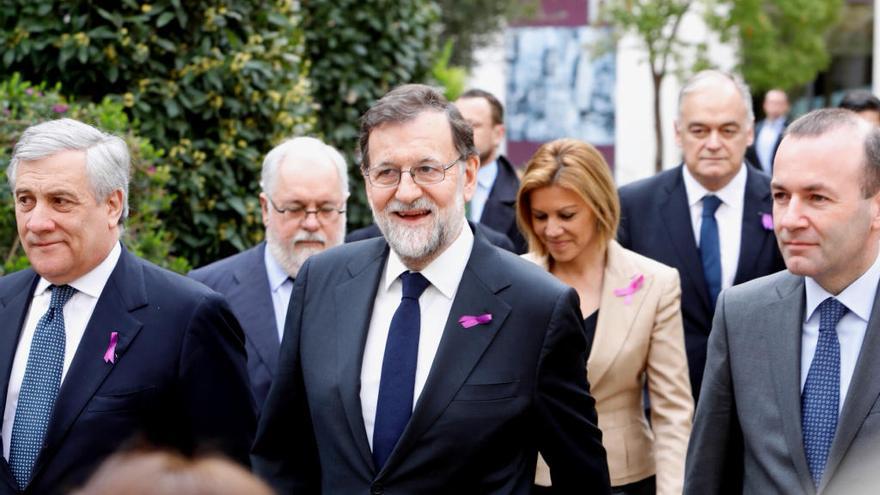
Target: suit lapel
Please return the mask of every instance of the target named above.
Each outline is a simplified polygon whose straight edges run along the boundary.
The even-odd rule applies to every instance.
[[[142,269],[136,259],[123,248],[120,258],[101,294],[63,382],[55,405],[53,417],[46,435],[46,447],[38,459],[34,469],[35,475],[54,449],[62,440],[71,426],[113,368],[115,364],[104,362],[104,355],[108,347],[111,332],[118,332],[118,342],[116,348],[117,359],[125,360],[124,352],[137,335],[143,325],[129,313],[148,304]]]
[[[233,276],[234,285],[230,290],[228,296],[229,300],[242,300],[248,303],[236,305],[241,324],[245,330],[248,341],[252,344],[261,360],[265,362],[270,374],[274,379],[280,343],[278,335],[274,306],[271,297],[269,283],[264,260],[265,252],[265,243],[258,249],[253,250],[247,262],[237,268]]]
[[[837,431],[830,450],[822,485],[820,491],[832,477],[852,442],[865,420],[869,412],[880,396],[880,362],[877,358],[880,353],[880,299],[875,294],[875,300],[866,332],[845,401],[839,418]]]
[[[791,275],[777,285],[776,290],[778,299],[769,304],[764,310],[768,318],[767,331],[763,334],[770,357],[775,393],[785,436],[793,462],[805,493],[813,493],[814,489],[807,464],[803,446],[803,437],[801,420],[800,373],[800,358],[802,327],[805,303],[804,278]],[[743,404],[744,409],[755,406]]]
[[[695,286],[706,311],[711,315],[711,308],[700,256],[694,235],[687,195],[682,177],[680,165],[675,174],[671,174],[672,179],[666,186],[662,192],[666,195],[659,200],[661,215],[669,235],[669,239],[677,254],[680,261],[680,266],[690,274],[690,278]]]
[[[744,198],[740,252],[735,280],[736,284],[755,278],[758,263],[761,258],[761,254],[767,247],[768,243],[775,243],[775,238],[772,231],[764,228],[761,219],[761,214],[772,213],[772,204],[769,190],[761,188],[757,176],[758,172],[747,167],[747,180]]]
[[[372,251],[358,257],[349,263],[347,268],[352,279],[337,286],[334,292],[335,307],[339,309],[336,313],[337,361],[337,370],[341,399],[347,420],[357,448],[367,465],[373,466],[372,456],[364,424],[362,405],[360,399],[361,373],[364,349],[369,328],[375,297],[388,253],[387,245],[378,239],[373,241]]]
[[[594,387],[605,376],[630,335],[633,325],[653,281],[653,277],[646,276],[640,289],[634,293],[628,305],[625,297],[614,296],[614,290],[627,287],[640,273],[625,257],[623,249],[613,240],[609,245],[600,303],[600,311],[588,366],[590,371],[589,382]]]
[[[30,271],[30,276],[22,276],[20,281],[11,286],[4,294],[0,295],[0,322],[7,322],[0,331],[0,375],[3,381],[0,390],[0,411],[5,410],[5,405],[9,379],[20,335],[29,306],[32,299],[32,295],[39,278],[34,272]],[[17,489],[7,461],[4,457],[0,456],[0,468],[6,481],[13,489]],[[6,444],[11,439],[3,438],[1,446]],[[0,426],[4,418],[0,414]]]
[[[509,232],[515,219],[510,213],[515,203],[519,184],[512,167],[503,156],[499,156],[496,161],[497,165],[497,176],[485,204],[479,221],[502,233]]]
[[[510,283],[503,274],[493,272],[491,267],[497,266],[492,257],[498,256],[494,248],[480,235],[475,235],[473,250],[458,287],[436,355],[423,390],[414,409],[413,414],[397,445],[383,468],[382,472],[386,472],[402,460],[416,441],[446,408],[479,361],[482,355],[504,323],[511,309],[497,294]],[[465,329],[457,321],[463,315],[478,315],[487,313],[493,315],[490,323]]]

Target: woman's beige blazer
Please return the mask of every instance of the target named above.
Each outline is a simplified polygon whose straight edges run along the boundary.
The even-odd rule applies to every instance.
[[[680,285],[677,270],[623,248],[613,240],[608,248],[597,326],[587,367],[588,378],[598,413],[598,420],[608,458],[612,486],[625,485],[657,474],[657,495],[682,494],[684,466],[694,407],[689,379],[680,306]],[[624,296],[615,295],[614,290],[625,288],[640,275],[645,276],[641,287],[633,293],[630,301]],[[536,484],[550,485],[550,476],[546,464],[539,458]],[[644,417],[643,380],[647,380],[651,409],[651,426]],[[530,253],[523,257],[548,268],[547,260]]]

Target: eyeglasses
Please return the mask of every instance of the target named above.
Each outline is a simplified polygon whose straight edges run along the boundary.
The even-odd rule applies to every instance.
[[[459,162],[463,158],[460,154],[457,158],[447,165],[428,163],[424,163],[410,168],[406,170],[391,166],[379,166],[369,168],[364,174],[374,187],[387,188],[398,186],[404,173],[409,173],[414,183],[420,185],[426,185],[435,184],[443,181],[447,170]]]
[[[295,204],[291,207],[279,208],[274,202],[268,194],[266,194],[269,203],[275,211],[289,219],[300,222],[305,220],[309,214],[314,214],[319,222],[324,223],[329,223],[334,221],[338,218],[340,214],[345,213],[345,209],[340,209],[332,204],[325,204],[316,209],[310,210],[299,204]]]

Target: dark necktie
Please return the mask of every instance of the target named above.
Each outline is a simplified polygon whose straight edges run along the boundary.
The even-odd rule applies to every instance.
[[[60,385],[65,353],[65,330],[63,314],[63,307],[77,290],[67,285],[53,286],[49,308],[39,320],[34,333],[17,404],[11,437],[9,463],[16,481],[22,490],[30,481],[33,467],[44,440]]]
[[[401,302],[392,318],[384,354],[373,435],[373,457],[377,471],[382,468],[390,455],[412,414],[420,329],[420,308],[418,299],[422,293],[431,283],[418,272],[406,272],[401,275],[403,288]]]
[[[721,203],[720,199],[714,195],[705,195],[702,200],[703,205],[700,235],[700,252],[704,275],[708,290],[712,309],[714,308],[721,289],[721,260],[718,225],[714,215]]]
[[[820,317],[819,337],[814,355],[807,376],[802,395],[802,422],[804,449],[809,469],[815,486],[818,487],[823,475],[831,445],[835,434],[838,420],[840,385],[840,346],[836,329],[837,324],[847,311],[846,307],[835,299],[830,297],[819,305]]]

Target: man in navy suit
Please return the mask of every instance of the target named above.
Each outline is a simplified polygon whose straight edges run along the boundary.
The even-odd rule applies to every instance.
[[[554,490],[559,493],[609,493],[606,458],[585,373],[585,341],[576,293],[536,266],[493,246],[466,224],[464,206],[474,191],[478,163],[472,132],[459,113],[436,89],[421,85],[405,85],[385,95],[362,117],[360,143],[368,200],[384,237],[347,244],[312,257],[305,263],[295,283],[276,375],[263,412],[254,449],[256,471],[283,493],[360,493],[445,494],[449,493],[530,494],[539,449],[550,467]]]
[[[675,125],[677,142],[682,149],[684,165],[621,188],[620,193],[622,213],[618,237],[622,246],[678,269],[681,279],[685,339],[693,396],[698,399],[706,357],[706,347],[718,294],[721,289],[784,269],[773,231],[772,206],[768,176],[743,163],[744,150],[753,140],[753,115],[749,90],[738,78],[719,71],[702,71],[688,80],[680,92],[678,114]]]
[[[0,493],[63,494],[86,479],[99,462],[128,441],[136,440],[185,452],[219,451],[246,465],[256,420],[248,386],[242,330],[222,297],[199,284],[137,258],[122,246],[119,239],[126,216],[130,160],[125,141],[77,121],[64,119],[28,127],[15,147],[7,174],[14,196],[17,231],[32,268],[0,278],[0,398],[3,402],[2,434],[3,456],[0,460]]]
[[[341,243],[345,233],[345,203],[349,194],[346,162],[338,151],[315,138],[299,137],[283,142],[268,153],[262,164],[260,200],[267,240],[250,249],[191,272],[189,276],[226,296],[246,335],[249,378],[259,413],[266,398],[274,374],[294,279],[305,260],[311,255]]]
[[[455,104],[465,119],[473,128],[474,144],[479,154],[480,164],[477,175],[477,185],[473,196],[469,203],[469,219],[474,222],[478,222],[506,235],[514,243],[515,253],[525,253],[528,247],[526,242],[516,223],[515,206],[517,192],[519,188],[519,179],[512,165],[499,151],[505,132],[503,107],[498,99],[490,93],[479,89],[471,89],[462,94]]]

